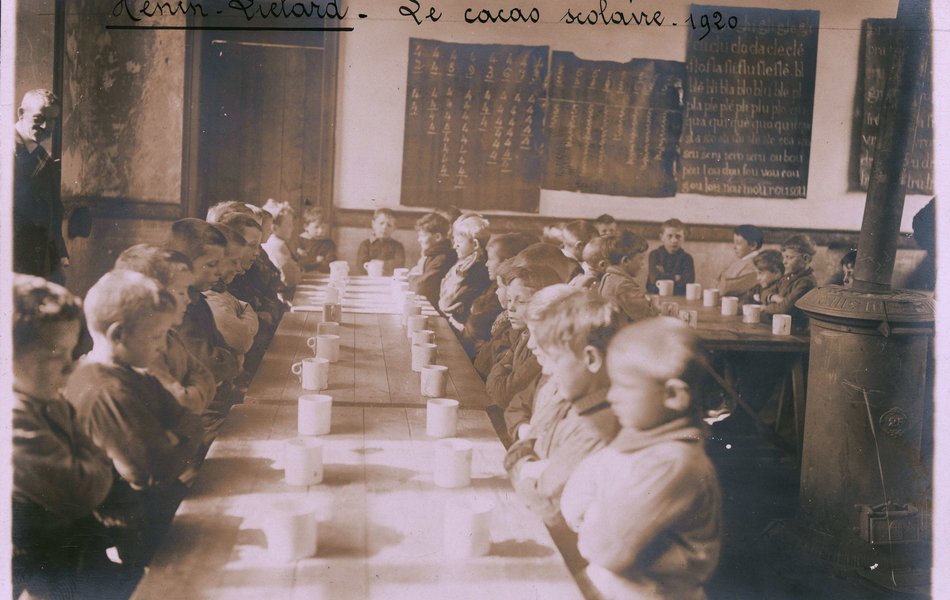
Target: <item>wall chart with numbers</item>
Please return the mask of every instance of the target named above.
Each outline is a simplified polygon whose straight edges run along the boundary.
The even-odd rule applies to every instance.
[[[543,168],[544,143],[543,116],[547,100],[545,87],[548,67],[548,47],[448,43],[414,38],[410,40],[404,141],[401,201],[403,205],[432,207],[452,205],[471,210],[509,210],[527,212],[538,212]]]

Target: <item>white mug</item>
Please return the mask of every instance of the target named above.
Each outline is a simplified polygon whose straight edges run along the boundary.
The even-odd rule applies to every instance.
[[[344,260],[338,260],[330,263],[330,267],[331,273],[335,272],[339,272],[345,274],[349,273],[349,263]]]
[[[426,416],[426,432],[429,437],[440,438],[451,438],[457,436],[457,421],[459,402],[456,400],[445,398],[434,398],[427,401]]]
[[[447,438],[435,442],[434,471],[433,477],[435,485],[445,488],[455,488],[468,486],[471,482],[471,467],[473,448],[473,444],[469,441],[457,438]]]
[[[736,316],[738,309],[738,297],[732,296],[721,297],[721,314],[724,316]]]
[[[340,289],[337,287],[331,285],[326,288],[325,293],[325,303],[340,303]]]
[[[466,498],[448,502],[445,506],[443,537],[443,545],[445,553],[449,558],[460,559],[472,558],[487,555],[491,545],[491,535],[490,531],[491,517],[494,506],[488,499]]]
[[[286,441],[284,447],[284,462],[285,480],[289,485],[302,487],[319,484],[323,480],[323,462],[322,457],[323,439],[315,437],[295,437]]]
[[[401,319],[401,324],[405,326],[408,324],[408,318],[412,316],[419,315],[421,314],[421,306],[414,304],[409,304],[407,303],[404,307]]]
[[[742,306],[743,316],[743,322],[749,324],[756,324],[760,322],[761,318],[761,312],[762,308],[761,305],[755,304],[747,304]]]
[[[298,423],[297,427],[298,433],[303,436],[318,436],[330,433],[332,413],[332,397],[328,395],[309,394],[298,397]]]
[[[421,372],[423,366],[435,363],[437,352],[437,346],[434,344],[412,344],[411,364],[412,370],[416,372]]]
[[[656,282],[657,287],[659,291],[659,296],[672,296],[674,288],[674,280],[664,279]]]
[[[326,359],[331,363],[339,361],[340,347],[340,336],[336,335],[322,334],[312,337],[307,340],[307,345],[314,350],[316,357]]]
[[[282,500],[272,504],[265,512],[265,522],[264,527],[269,553],[282,560],[297,560],[313,556],[317,549],[317,521],[314,507],[304,501],[298,500]]]
[[[703,291],[703,307],[716,307],[719,303],[719,298],[720,298],[718,289],[707,289]]]
[[[409,268],[395,268],[393,271],[393,278],[396,280],[403,280],[407,278],[409,272]]]
[[[375,259],[363,264],[363,267],[366,271],[368,276],[373,277],[383,277],[384,261],[377,259]]]
[[[775,314],[772,318],[772,333],[775,335],[791,335],[791,316],[786,314]]]
[[[317,335],[339,335],[339,323],[330,321],[331,322],[322,322],[317,324]]]
[[[342,319],[342,304],[325,302],[323,306],[323,318],[324,322],[340,322]]]
[[[686,299],[689,300],[693,300],[693,301],[702,299],[702,288],[701,284],[697,283],[687,283],[686,286]]]
[[[431,365],[424,365],[421,370],[420,385],[422,395],[435,398],[444,395],[446,387],[448,367],[441,365]],[[445,436],[435,436],[438,437],[447,437]]]
[[[698,310],[680,310],[678,314],[678,318],[694,329],[697,328],[698,322]]]
[[[661,314],[664,316],[677,317],[679,312],[679,304],[675,302],[665,302],[661,304]]]
[[[414,332],[427,329],[428,323],[428,317],[420,314],[418,315],[412,315],[407,317],[407,337],[411,340],[413,336]]]
[[[435,343],[435,330],[422,329],[413,332],[412,339],[412,344],[418,344]]]
[[[328,388],[329,360],[322,358],[307,358],[300,362],[293,364],[291,369],[293,373],[301,377],[301,381],[303,389],[308,390],[323,390]]]

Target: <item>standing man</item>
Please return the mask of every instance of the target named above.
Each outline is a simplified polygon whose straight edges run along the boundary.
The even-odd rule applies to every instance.
[[[63,284],[65,279],[63,268],[69,264],[66,246],[62,234],[63,208],[60,196],[60,163],[52,158],[41,144],[51,136],[61,111],[59,99],[49,90],[38,89],[26,92],[18,110],[18,119],[15,125],[16,143],[14,181],[14,271],[39,276]]]

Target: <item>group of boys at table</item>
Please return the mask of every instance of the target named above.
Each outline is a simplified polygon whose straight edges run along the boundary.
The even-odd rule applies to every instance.
[[[294,244],[294,213],[288,204],[270,201],[263,207],[223,201],[210,209],[206,219],[182,219],[172,225],[163,246],[140,244],[128,248],[81,302],[64,288],[36,277],[16,276],[14,288],[14,594],[36,597],[125,597],[150,562],[231,409],[240,404],[306,271],[328,272],[337,255],[323,214],[308,208],[300,241]],[[409,286],[443,317],[481,377],[492,402],[487,411],[507,451],[502,465],[519,499],[545,524],[570,566],[593,584],[585,593],[610,598],[699,598],[717,563],[722,536],[720,487],[703,447],[707,435],[694,378],[697,361],[695,332],[680,319],[657,318],[658,306],[635,283],[649,245],[605,216],[596,222],[574,221],[562,229],[560,248],[523,232],[491,236],[488,220],[477,214],[447,214],[435,210],[416,221],[422,258],[408,273]],[[762,306],[763,315],[790,313],[796,326],[803,324],[793,302],[816,284],[808,264],[816,249],[806,236],[792,236],[779,252],[761,250],[761,230],[746,225],[736,229],[736,260],[720,277],[720,291]],[[676,295],[694,280],[693,260],[682,248],[685,225],[672,219],[663,224],[662,246],[649,254],[648,294],[672,283]],[[404,248],[390,236],[396,224],[392,212],[382,208],[373,214],[373,236],[361,245],[357,267],[388,275],[404,261]]]

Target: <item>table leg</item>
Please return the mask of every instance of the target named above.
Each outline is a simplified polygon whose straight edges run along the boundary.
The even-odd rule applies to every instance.
[[[792,382],[792,389],[796,435],[796,441],[798,453],[800,458],[803,445],[803,441],[805,418],[805,401],[806,403],[803,359],[803,355],[799,353],[795,357],[790,373]]]

